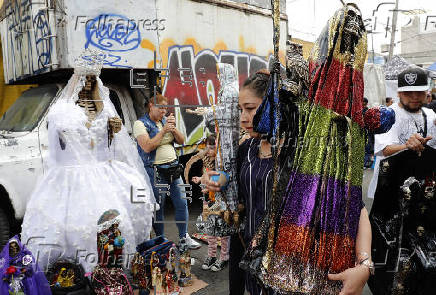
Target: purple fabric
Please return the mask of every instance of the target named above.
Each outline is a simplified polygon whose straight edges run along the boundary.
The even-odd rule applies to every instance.
[[[9,294],[9,283],[2,279],[7,275],[6,271],[9,266],[14,265],[18,269],[26,268],[26,273],[31,275],[26,275],[22,282],[24,289],[26,295],[52,295],[49,284],[43,272],[39,268],[32,254],[21,242],[17,236],[15,236],[5,245],[0,255],[0,295]],[[9,242],[12,240],[16,240],[21,250],[18,255],[13,258],[9,257]],[[32,262],[27,265],[23,265],[22,261],[24,256],[29,255],[32,257]]]
[[[355,238],[357,233],[359,218],[353,218],[356,216],[360,216],[360,212],[363,207],[362,198],[362,191],[361,187],[353,186],[349,189],[347,184],[343,181],[337,180],[331,177],[327,177],[326,194],[321,194],[319,191],[321,187],[321,180],[319,175],[310,175],[293,173],[290,182],[291,187],[287,194],[282,217],[282,222],[289,224],[295,224],[301,226],[310,226],[310,221],[316,219],[311,215],[316,213],[315,208],[320,208],[320,227],[323,232],[345,235]],[[351,220],[356,222],[347,222],[345,219],[345,203],[349,197],[349,207]]]

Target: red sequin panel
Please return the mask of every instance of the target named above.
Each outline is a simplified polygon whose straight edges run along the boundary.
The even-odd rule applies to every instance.
[[[363,120],[363,106],[364,86],[363,73],[359,71],[354,70],[353,73],[353,92],[352,115],[352,120],[358,124],[363,128],[364,125]]]
[[[376,130],[380,128],[381,124],[380,113],[380,109],[375,107],[373,108],[371,108],[365,113],[364,118],[365,128],[366,128],[370,131],[374,132]]]
[[[363,81],[363,73],[352,68],[352,67],[343,65],[337,60],[333,59],[331,64],[319,67],[313,62],[309,63],[310,72],[313,74],[309,91],[309,100],[313,101],[315,104],[319,104],[342,115],[349,115],[351,104],[351,119],[363,127],[363,119],[362,115],[364,86]]]

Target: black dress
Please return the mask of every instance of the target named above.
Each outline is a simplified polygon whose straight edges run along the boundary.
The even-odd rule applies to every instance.
[[[239,147],[238,154],[238,173],[239,199],[245,206],[245,227],[244,232],[240,234],[245,244],[244,246],[239,235],[235,235],[231,236],[230,249],[229,284],[230,294],[244,294],[245,287],[251,295],[260,294],[261,290],[252,276],[239,268],[239,263],[249,242],[259,226],[267,209],[268,200],[272,185],[272,176],[273,158],[258,158],[260,139],[254,138],[249,138]]]
[[[434,193],[436,176],[436,150],[426,146],[420,157],[416,152],[408,150],[383,160],[380,164],[380,170],[375,197],[370,216],[372,231],[372,258],[376,266],[375,275],[367,282],[374,295],[395,294],[412,294],[416,295],[433,294],[436,287],[436,258],[433,254],[436,250],[436,197]],[[408,177],[414,177],[415,181]],[[429,259],[426,264],[425,258]]]

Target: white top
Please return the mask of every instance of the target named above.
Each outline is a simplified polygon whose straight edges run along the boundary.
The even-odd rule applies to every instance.
[[[395,113],[395,122],[391,129],[387,133],[375,135],[374,153],[376,156],[376,162],[374,168],[374,174],[368,189],[368,198],[373,198],[376,190],[378,178],[380,161],[386,158],[383,154],[383,150],[386,146],[395,144],[396,145],[401,145],[406,143],[410,136],[424,130],[424,120],[421,112],[411,113],[405,110],[399,106],[399,103],[394,103],[391,107]],[[427,115],[427,136],[432,136],[433,138],[426,144],[432,148],[436,148],[436,115],[434,111],[428,108],[423,107],[422,110]]]

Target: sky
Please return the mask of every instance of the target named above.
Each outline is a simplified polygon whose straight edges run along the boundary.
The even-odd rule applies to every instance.
[[[308,41],[315,41],[320,32],[334,12],[342,6],[340,0],[287,0],[286,7],[288,18],[289,33],[293,37],[302,39]],[[367,26],[367,30],[371,30],[371,27],[375,27],[374,34],[368,34],[368,49],[372,50],[372,37],[374,42],[374,50],[377,54],[381,52],[381,44],[390,44],[390,29],[386,34],[386,27],[389,17],[389,29],[392,24],[392,11],[395,6],[395,0],[355,0],[354,3],[357,4],[362,12],[363,19]],[[421,32],[436,32],[436,0],[399,0],[399,10],[413,10],[420,13]],[[400,12],[398,16],[397,29],[408,24],[414,16],[412,15],[406,15],[410,12]],[[395,38],[394,54],[401,54],[401,31],[397,31]],[[436,45],[432,42],[428,41],[425,45],[435,47]],[[392,4],[384,4],[378,7],[382,3],[394,3]],[[424,28],[427,20],[427,29]]]

